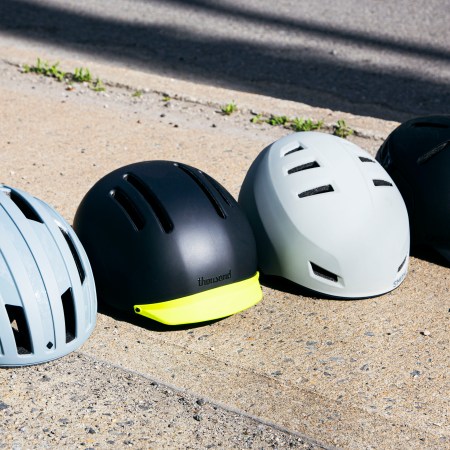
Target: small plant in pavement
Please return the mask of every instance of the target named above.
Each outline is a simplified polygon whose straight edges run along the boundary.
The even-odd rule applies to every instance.
[[[316,122],[313,122],[312,119],[299,118],[295,117],[292,121],[291,126],[292,129],[297,132],[304,131],[311,131],[320,129],[323,125],[324,124],[323,120],[320,120]]]
[[[59,68],[59,61],[51,65],[47,62],[43,61],[38,57],[36,65],[23,65],[23,73],[34,73],[45,76],[54,78],[58,80],[59,82],[63,81],[67,74]]]
[[[281,125],[285,125],[290,121],[288,117],[283,115],[281,116],[272,115],[265,121],[269,124],[273,126]]]
[[[132,95],[132,97],[140,98],[143,95],[143,91],[141,90],[136,90]]]
[[[90,72],[88,68],[85,68],[81,67],[79,68],[75,68],[73,73],[72,78],[73,81],[82,83],[83,82],[87,82],[87,83],[92,81],[92,77]]]
[[[343,119],[339,119],[341,120],[337,120],[337,124],[335,126],[334,124],[334,129],[333,134],[337,136],[345,139],[346,138],[354,133],[354,130],[353,130],[348,126],[347,125]]]
[[[237,106],[233,101],[221,107],[221,112],[225,115],[230,115],[235,112],[237,111]]]

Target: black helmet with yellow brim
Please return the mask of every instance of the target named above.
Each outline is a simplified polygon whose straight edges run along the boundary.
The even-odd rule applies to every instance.
[[[252,306],[261,300],[262,293],[258,278],[255,240],[248,221],[235,200],[223,186],[202,171],[184,164],[166,161],[150,161],[132,164],[113,171],[97,182],[86,195],[79,206],[74,221],[74,228],[85,248],[93,268],[99,300],[116,309],[135,313],[169,325],[203,322],[229,316]]]

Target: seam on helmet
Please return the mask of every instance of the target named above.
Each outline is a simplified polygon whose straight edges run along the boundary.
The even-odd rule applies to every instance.
[[[448,140],[444,142],[435,147],[434,148],[418,158],[417,160],[417,164],[423,164],[427,162],[433,157],[442,151],[450,147],[450,140]]]
[[[288,175],[301,171],[302,171],[318,167],[320,167],[319,163],[316,161],[312,161],[314,162],[311,162],[300,165],[288,170]]]
[[[313,189],[308,190],[298,194],[298,197],[301,198],[331,192],[335,191],[331,184],[328,185],[320,186]]]

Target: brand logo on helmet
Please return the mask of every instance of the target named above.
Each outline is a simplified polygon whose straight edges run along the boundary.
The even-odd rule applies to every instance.
[[[404,273],[394,281],[393,286],[395,288],[403,281],[406,276],[406,271],[404,271]]]
[[[204,277],[198,278],[198,285],[201,286],[213,284],[231,278],[231,268],[228,273],[218,276],[210,278],[206,278],[206,280]]]

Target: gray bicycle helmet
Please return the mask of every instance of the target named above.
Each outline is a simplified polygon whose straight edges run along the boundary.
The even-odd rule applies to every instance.
[[[318,132],[301,132],[286,136],[265,148],[253,163],[243,183],[239,197],[239,203],[246,213],[254,231],[257,244],[259,268],[263,274],[278,276],[294,282],[313,291],[339,298],[363,298],[382,294],[392,290],[401,284],[407,273],[409,249],[409,230],[407,210],[399,191],[390,177],[380,164],[369,154],[354,144],[338,137]]]
[[[43,363],[64,356],[80,347],[89,337],[95,327],[97,304],[95,285],[90,265],[84,250],[73,230],[61,216],[46,203],[22,191],[0,184],[0,366],[22,366]]]

